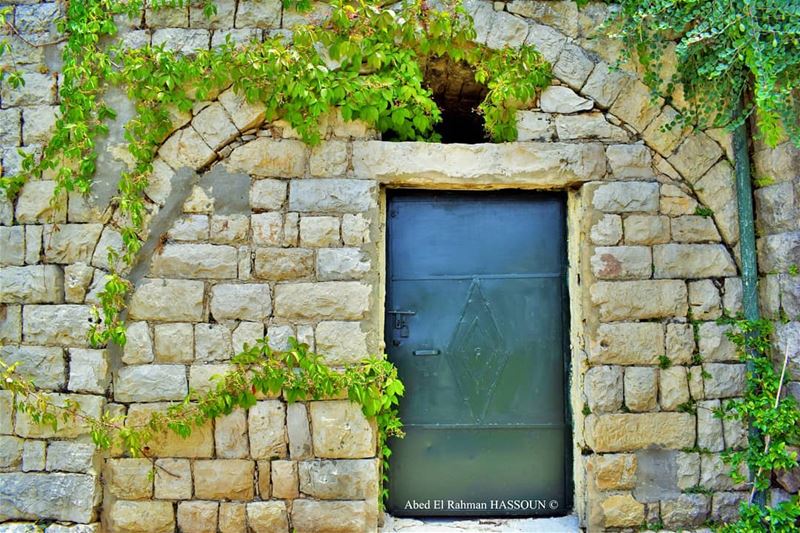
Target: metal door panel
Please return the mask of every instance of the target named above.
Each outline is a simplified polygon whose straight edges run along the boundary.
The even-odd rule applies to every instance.
[[[400,409],[406,428],[407,438],[392,443],[389,510],[398,515],[561,515],[569,509],[569,436],[565,399],[564,316],[565,284],[564,202],[560,195],[529,193],[397,193],[390,195],[388,230],[387,350],[407,388]],[[435,507],[434,501],[465,501],[465,505]],[[507,500],[522,502],[510,508],[495,502]]]

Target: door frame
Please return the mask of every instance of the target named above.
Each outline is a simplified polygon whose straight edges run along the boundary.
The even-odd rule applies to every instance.
[[[565,233],[567,240],[564,250],[566,263],[566,278],[564,282],[562,313],[563,334],[565,415],[565,423],[571,437],[571,446],[565,450],[565,472],[567,509],[558,515],[576,514],[583,517],[585,474],[581,453],[575,453],[582,438],[582,421],[575,418],[581,414],[582,398],[580,372],[585,365],[586,356],[583,347],[582,336],[578,334],[582,326],[582,315],[580,302],[570,296],[579,294],[580,278],[578,265],[580,261],[581,208],[580,187],[558,189],[522,186],[518,183],[506,185],[495,183],[488,187],[452,186],[443,187],[432,183],[430,187],[423,185],[410,186],[382,184],[379,193],[379,232],[378,245],[379,275],[378,314],[379,342],[382,353],[386,353],[386,331],[388,272],[388,210],[390,190],[412,190],[424,192],[448,191],[461,192],[488,192],[493,190],[559,192],[565,195]]]

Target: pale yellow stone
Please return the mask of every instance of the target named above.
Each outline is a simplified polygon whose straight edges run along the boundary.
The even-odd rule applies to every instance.
[[[126,458],[124,459],[109,459],[106,463],[104,479],[111,493],[118,498],[133,500],[147,499],[153,496],[153,482],[151,478],[153,465],[149,459]]]
[[[590,447],[598,452],[616,452],[637,450],[657,446],[674,449],[694,447],[696,432],[694,415],[686,413],[665,413],[660,413],[590,415],[586,421],[587,441]]]
[[[218,503],[209,501],[186,501],[178,504],[177,518],[179,530],[183,533],[217,533]]]
[[[254,496],[254,475],[255,465],[253,461],[236,459],[220,459],[218,460],[199,460],[194,462],[193,469],[195,484],[195,497],[205,499],[251,500]]]
[[[602,502],[602,506],[606,527],[623,527],[640,526],[644,521],[644,505],[638,502],[629,494],[614,495],[607,498]]]
[[[594,471],[594,478],[598,488],[602,490],[620,490],[633,489],[636,482],[636,478],[637,460],[635,455],[631,454],[608,454],[604,455],[593,455],[590,460]]]
[[[108,511],[108,523],[109,531],[116,533],[173,533],[175,528],[175,519],[171,502],[161,501],[126,501],[120,500],[110,504]]]
[[[191,435],[185,439],[170,431],[156,434],[148,444],[151,456],[160,457],[212,457],[214,444],[211,423],[209,422],[199,427],[193,427]],[[144,424],[149,420],[152,413],[158,411],[164,411],[169,404],[149,403],[151,404],[136,404],[131,406],[128,413],[127,423],[133,426]]]

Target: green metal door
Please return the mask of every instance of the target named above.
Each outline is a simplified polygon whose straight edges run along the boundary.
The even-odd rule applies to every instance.
[[[571,509],[571,440],[566,398],[566,261],[565,204],[563,195],[517,191],[477,193],[390,191],[388,209],[388,275],[386,333],[387,351],[407,388],[400,409],[407,437],[391,442],[389,512],[398,516],[525,516],[566,514]]]

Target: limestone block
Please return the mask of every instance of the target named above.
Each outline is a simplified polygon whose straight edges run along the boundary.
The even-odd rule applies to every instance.
[[[118,378],[115,382],[114,392],[116,400],[122,402],[150,402],[164,400],[182,400],[188,392],[188,385],[184,365],[154,365],[140,365],[121,368],[118,372]]]
[[[320,247],[327,246],[339,246],[340,226],[339,218],[325,216],[323,217],[301,217],[299,226],[300,234],[300,241],[302,246]]]
[[[590,457],[591,464],[594,474],[594,480],[600,490],[629,490],[634,488],[636,481],[637,457],[633,454],[597,454]]]
[[[271,464],[272,495],[274,498],[287,499],[293,499],[299,497],[298,464],[296,461],[282,460],[273,460]]]
[[[41,105],[25,108],[23,114],[24,119],[22,132],[23,136],[23,141],[24,145],[44,144],[49,140],[59,115],[59,110],[58,106]]]
[[[597,282],[590,289],[591,300],[594,305],[598,306],[600,320],[609,321],[685,316],[687,311],[687,292],[685,283],[678,280],[650,280],[640,281]]]
[[[23,337],[26,342],[38,344],[56,344],[82,347],[88,344],[87,335],[90,323],[91,314],[89,306],[77,305],[26,305],[23,309]]]
[[[24,81],[24,85],[14,88],[5,82],[0,90],[0,98],[2,100],[4,108],[22,106],[27,106],[50,105],[55,103],[57,90],[56,82],[57,78],[53,73],[44,73],[20,70],[21,77]]]
[[[130,501],[118,500],[110,504],[107,513],[108,524],[111,531],[122,533],[172,533],[175,528],[175,520],[172,503],[167,501]]]
[[[585,95],[591,98],[596,102],[598,107],[605,109],[609,108],[615,101],[630,80],[630,76],[626,73],[620,70],[611,70],[609,65],[604,62],[600,62],[594,68],[580,92]]]
[[[738,217],[733,169],[729,163],[723,160],[716,164],[702,177],[695,184],[695,191],[699,200],[713,211],[713,217],[725,242],[734,243],[738,241]]]
[[[288,518],[285,502],[279,501],[249,502],[246,507],[247,521],[249,526],[248,530],[254,533],[284,533],[289,531]],[[298,531],[295,525],[295,531]]]
[[[607,527],[621,527],[640,526],[644,521],[644,505],[636,501],[631,494],[627,494],[613,495],[605,498],[601,504],[604,517],[604,525]]]
[[[209,196],[210,192],[197,185],[194,185],[191,190],[183,205],[183,212],[187,213],[208,214],[212,213],[214,209],[215,198]]]
[[[666,244],[653,246],[654,278],[683,278],[690,279],[731,276],[737,273],[735,264],[726,248],[720,244]]]
[[[93,462],[96,452],[95,446],[91,443],[84,443],[65,441],[53,441],[48,444],[47,451],[46,469],[49,471],[61,471],[83,473],[88,473],[93,466]]]
[[[720,235],[712,218],[708,217],[692,215],[685,215],[672,219],[671,224],[672,235],[674,241],[687,243],[704,242],[720,242]]]
[[[287,182],[275,179],[262,179],[253,181],[250,191],[250,205],[255,210],[280,210],[283,206],[286,200],[287,190]]]
[[[236,7],[236,2],[233,0],[223,0],[215,2],[217,13],[208,18],[204,13],[202,4],[190,5],[189,14],[189,23],[191,27],[215,29],[225,29],[234,27],[234,19]]]
[[[231,215],[225,216],[217,215],[211,217],[210,230],[210,238],[212,243],[233,244],[242,243],[247,240],[249,231],[250,219],[248,215]]]
[[[284,281],[301,279],[310,277],[314,271],[314,254],[312,250],[291,248],[257,248],[255,252],[255,276],[259,278],[277,281]]]
[[[283,218],[281,214],[276,212],[270,212],[268,213],[260,213],[252,215],[251,220],[252,231],[253,235],[252,239],[255,244],[280,246],[282,243]]]
[[[517,133],[517,141],[527,141],[534,140],[549,141],[554,139],[555,135],[555,129],[552,120],[552,114],[529,111],[517,111],[516,117]]]
[[[270,460],[256,460],[257,472],[257,490],[259,497],[263,500],[268,500],[271,496],[271,486],[270,473],[271,471]]]
[[[529,23],[529,30],[525,42],[528,45],[532,45],[541,53],[545,60],[552,64],[557,60],[566,42],[566,37],[561,33],[546,25],[533,23]]]
[[[652,257],[650,248],[643,246],[615,246],[611,247],[596,247],[591,258],[592,273],[599,279],[648,279],[652,272]]]
[[[734,523],[739,517],[739,512],[740,504],[747,499],[747,493],[737,492],[720,492],[712,495],[711,510],[711,520],[720,523]]]
[[[647,412],[655,409],[657,405],[657,369],[650,367],[630,367],[625,369],[625,377],[624,381],[625,391],[625,405],[630,411],[637,412]]]
[[[649,178],[653,176],[652,161],[650,150],[645,146],[641,144],[618,144],[608,146],[606,150],[607,158],[614,177],[619,179],[636,178]]]
[[[771,233],[796,229],[797,223],[795,212],[796,199],[792,182],[787,181],[774,184],[757,189],[754,193],[756,211],[759,215],[756,222],[761,233]]]
[[[170,8],[162,5],[156,8],[152,7],[154,2],[149,1],[145,13],[146,26],[152,28],[175,27],[188,27],[189,22],[188,17],[188,9],[185,7]]]
[[[230,319],[237,320],[264,321],[269,318],[272,308],[269,285],[265,284],[217,284],[212,289],[210,308],[212,316],[218,320]]]
[[[232,336],[228,327],[222,324],[211,324],[204,323],[196,325],[194,334],[195,340],[195,360],[200,362],[223,361],[230,359],[232,352]]]
[[[131,319],[179,322],[184,321],[201,321],[203,316],[203,301],[204,285],[202,281],[155,279],[145,279],[136,289],[131,299],[129,310],[129,315]]]
[[[290,457],[294,460],[306,459],[313,456],[312,443],[306,404],[298,403],[287,404],[287,413],[286,422],[289,444]]]
[[[516,0],[508,4],[508,10],[511,12],[547,25],[552,27],[573,38],[578,36],[578,9],[575,3],[567,0],[552,1],[526,0]]]
[[[220,93],[218,100],[228,113],[238,130],[244,132],[252,129],[263,123],[265,116],[265,108],[262,104],[249,103],[243,95],[236,94],[233,88]]]
[[[602,113],[596,112],[573,115],[557,115],[555,119],[555,125],[559,140],[573,140],[590,139],[608,142],[618,142],[628,140],[628,133],[623,129],[608,122]]]
[[[315,498],[327,500],[346,500],[369,499],[377,497],[378,487],[378,462],[375,458],[361,460],[304,461],[299,464],[300,490],[303,494]]]
[[[221,502],[219,510],[219,529],[220,533],[241,533],[246,531],[246,505],[244,504]],[[259,504],[263,502],[255,502]]]
[[[586,373],[584,380],[584,389],[589,407],[592,413],[596,413],[615,412],[621,408],[623,401],[623,376],[622,367],[616,366],[597,366],[589,369]]]
[[[42,251],[41,253],[42,244],[43,226],[39,225],[29,225],[25,227],[25,263],[31,265],[39,263],[41,260]]]
[[[139,500],[152,498],[153,492],[152,470],[153,466],[151,460],[144,458],[124,458],[122,459],[107,459],[105,467],[104,480],[111,494],[121,499]]]
[[[369,458],[374,456],[376,452],[376,434],[374,421],[368,421],[361,411],[360,406],[347,400],[337,400],[335,401],[315,401],[310,403],[313,443],[315,456],[322,458]]]
[[[54,204],[50,204],[56,189],[56,181],[28,181],[23,186],[16,201],[16,219],[18,223],[28,224],[35,223],[62,223],[66,221],[66,212],[67,204],[65,195],[60,194]]]
[[[166,28],[153,31],[152,40],[153,47],[163,45],[166,50],[172,51],[182,55],[194,55],[200,50],[208,50],[210,45],[210,31],[203,29],[188,29]]]
[[[368,180],[334,179],[309,179],[300,181],[292,181],[289,196],[289,207],[292,211],[305,212],[322,212],[333,213],[344,212],[355,213],[367,211],[377,205],[376,195],[377,191],[376,185]]]
[[[661,502],[661,515],[665,526],[672,529],[700,526],[707,520],[710,509],[710,497],[704,494],[683,494],[674,500],[665,500]]]
[[[123,351],[122,361],[126,364],[140,364],[153,362],[154,357],[152,340],[147,322],[133,322],[128,325],[126,333],[126,342]]]
[[[646,141],[647,145],[653,149],[664,157],[669,157],[688,132],[688,128],[682,127],[676,123],[680,115],[673,107],[666,105],[659,114],[642,133],[642,138]]]
[[[281,20],[281,4],[280,0],[244,0],[238,3],[238,8],[236,12],[236,28],[255,27],[255,28],[272,29],[279,28]]]
[[[687,372],[686,368],[681,366],[674,366],[664,369],[660,369],[659,374],[659,402],[662,410],[669,411],[677,410],[682,405],[690,401]]]
[[[357,363],[369,355],[366,343],[366,335],[358,322],[324,321],[318,324],[316,328],[316,348],[323,356],[327,364],[338,366]]]
[[[492,23],[486,41],[487,48],[496,49],[501,49],[505,47],[517,48],[522,45],[526,38],[529,30],[528,24],[525,20],[502,11],[497,11],[492,19]]]
[[[611,113],[634,127],[638,131],[642,133],[659,113],[664,101],[660,97],[653,103],[651,103],[651,97],[649,88],[643,83],[637,80],[633,80],[624,87],[610,109]]]
[[[45,449],[45,441],[39,440],[27,440],[23,443],[22,462],[22,470],[26,472],[33,471],[40,471],[44,470],[46,465],[45,458],[46,453]]]
[[[184,323],[176,323],[172,324],[158,324],[154,326],[154,332],[155,360],[161,363],[187,363],[192,361],[194,356],[194,329],[192,324]]]
[[[693,328],[690,324],[668,324],[666,331],[666,355],[673,364],[683,365],[691,363],[695,348],[695,344]]]
[[[562,50],[557,61],[553,66],[553,72],[556,77],[574,89],[579,90],[583,85],[594,68],[594,63],[588,55],[578,46],[571,43],[567,43]]]
[[[0,303],[58,303],[63,301],[64,282],[63,273],[59,267],[51,265],[35,265],[31,266],[10,266],[0,268]]]
[[[629,323],[601,324],[597,329],[597,333],[591,343],[589,354],[589,360],[594,363],[600,363],[624,365],[634,365],[641,364],[650,365],[658,363],[659,356],[664,355],[664,326],[654,322],[642,322],[640,323]]]
[[[18,305],[0,305],[0,343],[6,344],[19,343],[22,339],[22,306]]]
[[[660,207],[660,212],[665,215],[675,216],[686,215],[691,215],[695,213],[699,205],[696,199],[687,194],[680,188],[672,184],[663,184],[661,188]]]
[[[94,268],[88,265],[80,263],[64,266],[64,283],[65,299],[67,303],[83,303],[94,275]]]
[[[14,413],[11,391],[0,390],[0,435],[5,435],[13,433],[13,411]]]
[[[279,140],[263,137],[258,138],[234,149],[224,164],[225,164],[229,171],[239,171],[257,176],[270,177],[300,177],[304,175],[309,155],[307,146],[301,141],[285,139]]]
[[[25,264],[25,230],[24,226],[15,226],[11,227],[0,227],[0,265],[10,265],[21,266]]]
[[[704,383],[702,375],[702,366],[694,366],[689,369],[688,379],[689,377],[689,388],[691,396],[695,400],[701,400],[705,398],[704,389]]]
[[[121,254],[124,253],[124,244],[120,233],[110,226],[106,226],[103,231],[92,258],[91,265],[106,270],[110,270],[108,254],[110,248]]]
[[[318,283],[292,283],[275,286],[275,316],[284,318],[317,319],[358,320],[364,318],[369,308],[369,298],[371,290],[369,285],[359,282],[322,282]]]
[[[310,175],[317,177],[334,177],[346,174],[348,159],[348,147],[346,141],[330,140],[322,143],[312,149],[309,162]]]
[[[3,504],[0,516],[3,520],[15,519],[40,520],[50,519],[82,523],[90,523],[96,518],[94,503],[100,500],[100,487],[94,476],[70,473],[0,473],[0,500]]]
[[[236,408],[231,414],[222,416],[216,419],[214,431],[215,439],[215,448],[217,457],[228,459],[244,458],[248,458],[249,447],[247,435],[247,419],[245,411]]]
[[[22,129],[21,118],[21,109],[15,108],[0,110],[0,143],[5,147],[21,145],[21,133]]]
[[[637,212],[656,213],[658,209],[659,199],[659,184],[652,182],[613,182],[600,185],[594,190],[593,201],[594,207],[604,212],[619,213]]]
[[[679,452],[676,454],[677,476],[677,485],[681,490],[685,490],[694,487],[698,486],[700,473],[700,454],[692,452]]]
[[[293,502],[291,514],[293,527],[296,533],[346,533],[358,531],[368,531],[376,529],[375,517],[370,517],[367,501],[319,501],[307,499],[298,499]]]
[[[718,144],[704,133],[698,131],[685,139],[678,148],[677,150],[668,160],[683,177],[687,179],[690,183],[695,184],[720,158],[723,154],[721,149]]]
[[[70,365],[68,389],[73,392],[81,392],[97,394],[104,394],[110,383],[110,378],[108,362],[108,355],[106,350],[94,350],[70,348]]]
[[[239,135],[239,131],[234,124],[225,110],[221,103],[215,102],[204,109],[193,118],[192,125],[206,143],[212,150],[216,150],[229,143]]]
[[[721,315],[721,301],[719,292],[712,280],[701,280],[688,283],[690,309],[693,319],[701,320],[718,319]]]
[[[194,479],[203,481],[195,484],[195,497],[201,499],[251,500],[254,496],[254,479],[255,465],[253,461],[238,459],[218,459],[216,460],[196,460],[193,465],[193,473]]]
[[[254,254],[248,246],[240,246],[237,253],[238,269],[238,278],[244,281],[248,281],[252,279],[252,265]]]
[[[267,334],[269,338],[271,347],[280,350],[285,350],[289,349],[289,338],[296,335],[293,327],[288,325],[273,325],[268,327]]]
[[[66,363],[63,349],[58,347],[34,346],[24,346],[9,345],[0,347],[0,358],[8,365],[19,363],[16,370],[28,379],[31,379],[38,388],[49,389],[61,389],[65,384]]]
[[[715,452],[720,452],[725,448],[723,426],[722,420],[714,416],[714,412],[721,408],[720,400],[707,400],[698,402],[697,407],[698,432],[697,439],[697,444],[699,448]]]
[[[177,518],[178,526],[182,533],[216,533],[219,503],[208,501],[187,501],[178,503]]]
[[[568,87],[558,85],[546,87],[541,93],[539,101],[539,106],[543,112],[567,114],[590,110],[593,108],[593,102],[576,94],[573,90]]]
[[[0,472],[8,470],[18,470],[22,467],[23,440],[13,436],[5,436],[0,436]]]
[[[157,499],[190,499],[192,496],[192,482],[190,462],[188,459],[181,459],[165,458],[156,460],[156,464],[154,482],[154,497]]]
[[[252,347],[260,340],[264,338],[264,327],[262,323],[248,322],[241,322],[232,333],[232,345],[234,354],[239,354],[245,350],[245,346]]]
[[[260,459],[266,459],[286,457],[287,453],[287,437],[285,425],[285,406],[282,402],[274,400],[260,401],[248,411],[249,438],[250,442],[250,453],[253,458]]]
[[[587,442],[591,448],[597,452],[621,452],[647,448],[654,445],[672,449],[678,449],[695,446],[695,418],[689,413],[667,413],[619,414],[590,415],[586,420]]]
[[[791,266],[800,264],[800,231],[793,231],[764,236],[757,240],[759,264],[759,269],[762,273],[779,272],[785,272],[793,267]]]
[[[703,363],[703,370],[711,376],[704,379],[704,390],[706,398],[730,398],[740,396],[744,393],[746,384],[746,373],[745,364]]]
[[[590,237],[593,244],[598,245],[603,245],[612,246],[618,244],[622,238],[622,219],[619,215],[607,214],[603,214],[592,226],[590,232]]]
[[[371,267],[371,263],[369,257],[358,248],[325,248],[319,250],[317,254],[317,278],[323,281],[360,279],[370,271]]]
[[[670,238],[670,220],[667,216],[644,215],[629,215],[624,220],[624,232],[626,244],[637,244],[646,245],[659,244],[669,242]]]
[[[168,244],[164,246],[160,253],[154,254],[151,264],[150,273],[155,276],[194,279],[221,279],[237,277],[237,250],[233,246],[202,244]]]

